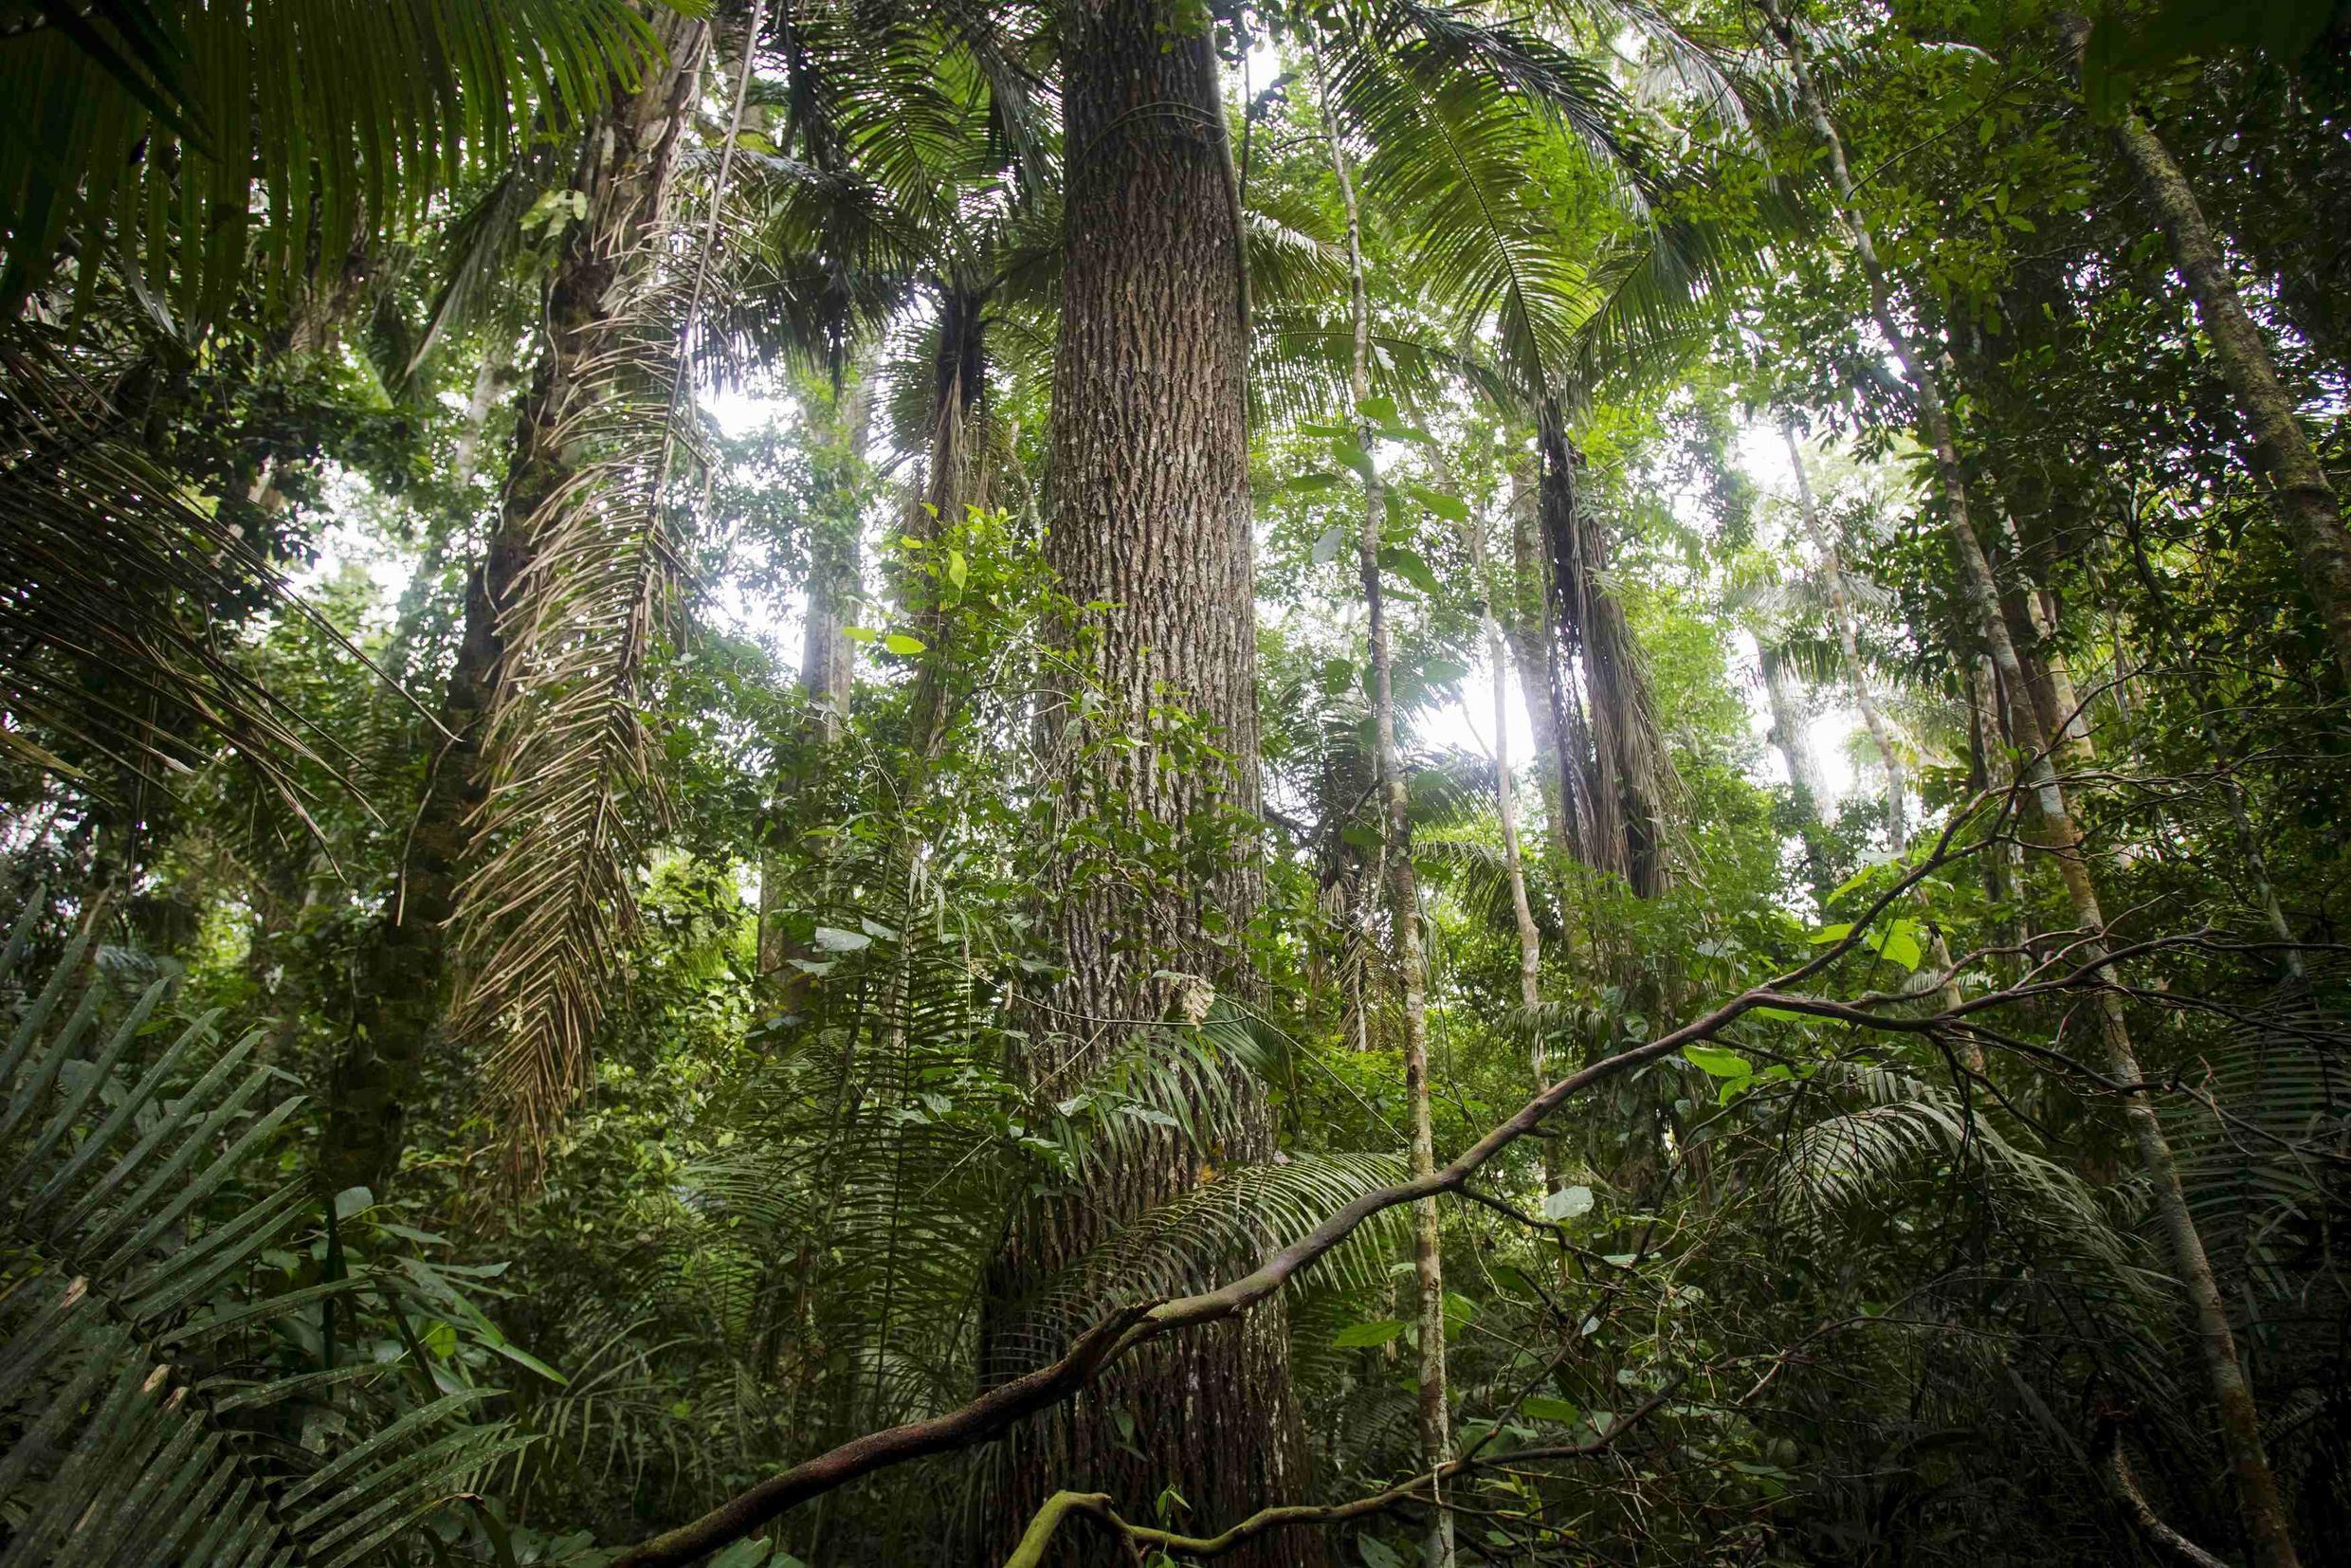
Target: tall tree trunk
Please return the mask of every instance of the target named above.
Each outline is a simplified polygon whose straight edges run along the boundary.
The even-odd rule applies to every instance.
[[[2280,377],[2268,341],[2246,310],[2239,288],[2192,188],[2156,132],[2135,110],[2127,109],[2108,127],[2111,140],[2130,169],[2198,312],[2222,374],[2253,437],[2255,464],[2270,482],[2273,508],[2296,557],[2305,590],[2320,612],[2336,660],[2351,674],[2351,536],[2345,529],[2342,507]],[[2078,54],[2088,26],[2076,16],[2063,22],[2069,47]]]
[[[376,935],[360,957],[346,1039],[333,1076],[320,1171],[331,1191],[362,1184],[381,1193],[398,1168],[408,1105],[426,1047],[440,1020],[447,993],[445,929],[466,862],[473,821],[487,793],[480,767],[481,732],[500,682],[503,651],[497,622],[528,561],[532,520],[570,472],[560,436],[592,364],[613,347],[618,283],[647,260],[648,245],[665,221],[673,172],[707,43],[708,25],[664,9],[653,24],[665,54],[588,128],[574,188],[587,193],[587,215],[572,228],[548,287],[543,315],[549,332],[544,352],[522,398],[500,512],[483,560],[468,579],[462,638],[438,715],[441,735],[401,856],[399,875]]]
[[[968,508],[987,506],[987,467],[974,442],[985,391],[984,293],[951,285],[941,297],[922,501],[910,531],[925,538],[965,521]],[[909,704],[908,745],[908,798],[919,797],[944,747],[952,717],[952,627],[935,579],[917,574],[909,576],[907,611],[925,647]]]
[[[1898,852],[1906,847],[1905,804],[1907,781],[1890,725],[1875,700],[1859,652],[1855,616],[1835,544],[1818,513],[1801,446],[1792,425],[1782,428],[1795,481],[1800,515],[1806,533],[1821,555],[1821,572],[1828,593],[1849,684],[1888,777],[1887,818],[1890,847]]]
[[[1988,657],[1971,647],[1956,649],[1953,656],[1961,665],[1970,708],[1971,788],[1979,793],[2011,787],[2012,779],[2003,760],[2009,746],[1997,678]],[[1979,856],[1986,900],[1997,922],[2002,944],[2021,953],[2026,935],[2021,905],[2015,897],[2016,866],[2022,848],[2009,835],[1988,848]]]
[[[816,440],[809,519],[809,564],[800,688],[809,704],[809,726],[804,740],[814,753],[793,776],[778,779],[767,824],[771,846],[761,860],[759,973],[777,975],[793,953],[779,921],[783,874],[781,848],[794,829],[797,810],[816,779],[822,757],[838,738],[855,685],[854,645],[846,633],[860,591],[866,465],[878,355],[867,353],[821,409],[811,409],[805,423]],[[786,975],[778,1002],[790,1012],[793,980]]]
[[[1539,792],[1544,807],[1550,865],[1564,901],[1567,866],[1576,856],[1573,805],[1564,793],[1559,707],[1562,688],[1558,669],[1557,641],[1546,625],[1548,598],[1536,487],[1514,463],[1510,477],[1513,581],[1504,626],[1515,654],[1522,700],[1528,714]]]
[[[1826,858],[1822,837],[1824,790],[1806,729],[1801,683],[1782,646],[1759,637],[1759,662],[1771,721],[1768,738],[1781,757],[1789,777],[1792,801],[1795,810],[1797,833],[1804,855],[1806,877],[1818,906],[1825,910],[1834,881]]]
[[[1778,644],[1759,640],[1759,660],[1771,720],[1769,739],[1781,756],[1800,814],[1808,824],[1820,820],[1820,803],[1824,791],[1807,734],[1799,679]]]
[[[1542,464],[1536,508],[1549,560],[1552,604],[1562,674],[1580,673],[1586,703],[1562,702],[1563,788],[1576,800],[1582,858],[1592,868],[1624,876],[1639,898],[1656,897],[1671,883],[1666,841],[1672,769],[1635,644],[1622,609],[1599,576],[1606,568],[1605,535],[1581,503],[1574,469],[1577,460],[1556,404],[1543,410],[1537,434]]]
[[[1412,1116],[1410,1169],[1416,1178],[1435,1171],[1428,1055],[1427,971],[1405,779],[1397,738],[1393,673],[1393,647],[1378,563],[1389,504],[1375,458],[1376,429],[1370,418],[1358,414],[1357,436],[1362,453],[1363,507],[1358,538],[1358,574],[1366,608],[1378,780],[1383,805],[1383,846],[1391,892],[1391,930],[1402,995],[1405,1082]],[[1414,1254],[1418,1344],[1418,1425],[1421,1468],[1433,1475],[1450,1456],[1441,1236],[1437,1200],[1427,1198],[1415,1205]],[[1369,399],[1371,324],[1362,245],[1361,215],[1345,146],[1325,107],[1324,127],[1345,215],[1349,264],[1352,339],[1350,391],[1358,410]],[[1455,1553],[1453,1516],[1432,1480],[1432,1516],[1423,1556],[1428,1568],[1452,1568]],[[1520,908],[1524,909],[1522,882],[1519,886]]]
[[[1063,305],[1055,371],[1048,559],[1071,599],[1106,606],[1083,630],[1088,690],[1048,691],[1040,721],[1058,803],[1072,819],[1123,821],[1192,851],[1184,879],[1086,878],[1072,861],[1042,907],[1066,969],[1035,1009],[1036,1026],[1015,1067],[1040,1087],[1075,1074],[1123,1037],[1135,1017],[1201,1015],[1209,984],[1250,989],[1242,934],[1261,904],[1253,572],[1238,203],[1206,14],[1149,0],[1071,0],[1061,11],[1066,168]],[[1129,1517],[1149,1517],[1169,1486],[1186,1501],[1188,1521],[1229,1520],[1303,1492],[1303,1430],[1289,1387],[1285,1314],[1272,1302],[1240,1319],[1148,1346],[1095,1388],[1017,1431],[1005,1446],[1002,1479],[982,1501],[982,1550],[1005,1551],[1047,1495],[1062,1486],[1104,1490]],[[1020,1309],[1035,1289],[1139,1212],[1194,1188],[1206,1174],[1198,1150],[1167,1131],[1128,1150],[1086,1193],[1024,1202],[992,1270],[982,1345],[982,1378],[997,1382],[1057,1352]],[[1219,1165],[1263,1160],[1273,1153],[1269,1117],[1255,1083],[1236,1079]],[[1232,1559],[1261,1568],[1321,1559],[1321,1537],[1306,1531],[1256,1544]],[[1174,702],[1212,728],[1222,757],[1174,748],[1155,711]]]
[[[1496,804],[1518,943],[1521,1005],[1529,1012],[1532,1075],[1538,1092],[1552,1084],[1546,1035],[1533,1024],[1532,1014],[1540,1002],[1540,974],[1541,939],[1527,889],[1517,806],[1517,789],[1509,740],[1510,653],[1497,606],[1499,595],[1481,521],[1473,518],[1464,524],[1465,539],[1478,584],[1480,618],[1492,682],[1493,755],[1496,771]],[[1556,1137],[1545,1136],[1540,1146],[1543,1192],[1547,1194],[1558,1187]]]
[[[1832,189],[1870,289],[1872,315],[1916,393],[1925,444],[1934,456],[1965,601],[2000,678],[2014,695],[2011,718],[2028,760],[2023,784],[2039,819],[2040,836],[2061,877],[2076,922],[2085,934],[2074,949],[2110,987],[2118,982],[2105,963],[2105,922],[2086,853],[2001,610],[1997,585],[1972,522],[1956,439],[1938,378],[1918,354],[1894,316],[1890,287],[1857,206],[1844,147],[1808,69],[1803,45],[1776,0],[1759,0],[1792,66],[1799,98],[1827,151]],[[2281,1497],[2263,1445],[2257,1406],[2238,1355],[2218,1284],[2186,1199],[2178,1170],[2151,1095],[2136,1087],[2121,1091],[2123,1113],[2192,1314],[2251,1556],[2257,1568],[2299,1568]],[[2107,1075],[2121,1085],[2144,1083],[2120,997],[2109,988],[2098,993],[2096,1019]]]
[[[2094,767],[2096,756],[2084,707],[2071,679],[2069,665],[2056,641],[2056,622],[2042,573],[2035,573],[2012,519],[2003,518],[2000,530],[2008,550],[2005,561],[1994,555],[1996,578],[2004,566],[2009,580],[2002,583],[2001,606],[2007,628],[2032,685],[2030,693],[2042,732],[2054,740],[2054,760],[2062,771],[2071,773]]]

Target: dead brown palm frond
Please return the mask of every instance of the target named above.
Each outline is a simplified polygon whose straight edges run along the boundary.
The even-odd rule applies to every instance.
[[[669,810],[639,694],[677,616],[683,553],[671,532],[670,482],[687,463],[708,467],[688,426],[697,321],[719,242],[764,5],[752,5],[725,145],[691,258],[671,253],[669,223],[637,221],[665,206],[666,171],[653,177],[649,203],[625,201],[592,241],[615,278],[542,445],[562,457],[555,482],[522,524],[519,566],[497,615],[501,665],[482,735],[486,793],[473,830],[483,858],[457,890],[457,975],[449,1024],[488,1046],[486,1080],[511,1181],[529,1186],[557,1119],[588,1087],[591,1046],[637,920],[635,886],[649,835],[665,828]],[[672,130],[681,122],[694,67],[686,67],[663,99]]]
[[[320,786],[350,787],[343,753],[300,712],[255,681],[239,662],[224,611],[264,605],[307,620],[364,665],[368,662],[246,540],[241,497],[212,504],[139,444],[137,429],[76,365],[28,333],[18,333],[0,347],[0,682],[9,714],[147,784],[167,790],[226,747],[248,765],[299,820],[310,821],[307,806]],[[11,733],[10,753],[56,772],[73,765],[26,736]]]
[[[461,888],[455,919],[460,970],[451,1028],[489,1045],[487,1080],[517,1175],[527,1177],[558,1116],[587,1087],[590,1044],[636,917],[633,887],[647,839],[667,818],[650,736],[638,705],[646,673],[674,615],[680,557],[663,497],[680,338],[659,294],[638,300],[613,348],[581,367],[582,392],[556,429],[556,447],[580,456],[526,523],[527,558],[499,622],[507,665],[483,734],[489,791],[475,834],[489,853]]]

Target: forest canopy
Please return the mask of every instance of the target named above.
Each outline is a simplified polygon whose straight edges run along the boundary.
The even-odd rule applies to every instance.
[[[0,1564],[1311,1565],[2319,1563],[2351,1532],[2351,1295],[2332,1221],[2351,1215],[2347,786],[2351,784],[2351,5],[2323,0],[0,0]]]

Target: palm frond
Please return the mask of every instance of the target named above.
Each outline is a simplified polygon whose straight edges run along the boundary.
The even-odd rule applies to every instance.
[[[87,939],[73,944],[23,1007],[0,1063],[0,1508],[7,1563],[100,1564],[280,1561],[340,1568],[372,1560],[515,1446],[515,1433],[471,1417],[494,1390],[470,1388],[409,1405],[323,1457],[270,1434],[308,1407],[393,1377],[375,1362],[289,1372],[267,1355],[272,1340],[313,1313],[392,1288],[367,1272],[271,1291],[259,1257],[314,1212],[307,1176],[269,1186],[274,1139],[303,1101],[278,1089],[279,1073],[255,1060],[256,1036],[220,1048],[217,1012],[191,1020],[146,1064],[173,981],[157,979],[117,1016],[86,975]],[[16,980],[39,910],[27,908],[0,958],[0,988]]]
[[[297,820],[310,821],[302,765],[340,782],[349,760],[301,714],[250,677],[226,627],[239,606],[273,602],[304,620],[356,662],[364,658],[247,542],[243,497],[210,505],[143,447],[134,424],[60,352],[23,342],[0,352],[0,502],[12,521],[0,537],[0,673],[13,716],[70,738],[130,775],[168,792],[226,745],[249,764]],[[32,760],[65,773],[70,766],[44,750]]]
[[[490,789],[476,832],[490,853],[460,888],[455,923],[461,977],[450,1010],[451,1028],[490,1043],[487,1083],[509,1123],[501,1130],[527,1165],[563,1110],[587,1087],[591,1044],[635,920],[634,883],[644,863],[645,833],[666,811],[641,707],[648,665],[671,619],[680,557],[665,495],[681,339],[648,294],[613,324],[604,356],[580,367],[581,389],[552,434],[551,446],[574,455],[565,474],[526,523],[525,563],[499,622],[507,665],[483,736]]]
[[[521,0],[492,8],[459,0],[395,0],[354,9],[332,0],[261,0],[249,6],[197,5],[186,0],[103,0],[95,6],[43,6],[50,25],[11,38],[1,55],[0,227],[10,238],[0,283],[0,316],[12,319],[51,288],[66,257],[77,257],[75,301],[86,301],[103,266],[121,270],[191,342],[256,272],[282,305],[301,279],[341,266],[349,251],[417,219],[436,193],[501,162],[536,118],[556,127],[582,120],[658,52],[651,27],[629,0]]]

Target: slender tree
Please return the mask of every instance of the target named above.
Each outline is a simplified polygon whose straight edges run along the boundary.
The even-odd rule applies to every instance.
[[[2277,519],[2296,556],[2305,592],[2319,611],[2336,659],[2351,675],[2351,533],[2346,533],[2342,505],[2279,375],[2270,345],[2245,307],[2241,290],[2193,189],[2152,125],[2128,105],[2108,123],[2108,136],[2138,185],[2206,330],[2219,369],[2253,439],[2255,464],[2269,481]],[[2080,16],[2067,16],[2062,24],[2067,48],[2078,59],[2089,27]]]
[[[1364,498],[1357,539],[1358,574],[1366,612],[1377,784],[1382,807],[1383,857],[1389,877],[1391,939],[1402,993],[1405,1092],[1411,1107],[1410,1170],[1422,1178],[1435,1170],[1429,1074],[1428,969],[1405,777],[1397,737],[1392,637],[1381,579],[1381,555],[1389,514],[1389,497],[1374,454],[1377,428],[1369,414],[1372,324],[1364,254],[1362,215],[1346,143],[1326,110],[1324,127],[1344,213],[1349,268],[1349,316],[1352,337],[1349,386],[1357,410],[1356,433]],[[1414,1231],[1418,1389],[1416,1398],[1421,1468],[1434,1476],[1451,1455],[1445,1339],[1444,1282],[1438,1206],[1432,1197],[1416,1205]],[[1424,1554],[1430,1568],[1450,1568],[1455,1559],[1454,1521],[1441,1495],[1432,1491],[1434,1508]]]
[[[1759,0],[1793,74],[1799,100],[1825,150],[1837,209],[1868,282],[1873,320],[1891,347],[1916,397],[1922,431],[1935,462],[1949,537],[1960,571],[1962,599],[2011,701],[2011,721],[2027,760],[2021,784],[2039,821],[2041,843],[2057,868],[2076,922],[2084,934],[2077,951],[2114,985],[2105,962],[2106,928],[2085,848],[2052,761],[2053,742],[2042,725],[2001,607],[1999,589],[1971,519],[1968,493],[1941,377],[1913,346],[1895,313],[1890,283],[1856,199],[1844,147],[1811,69],[1806,45],[1778,0]],[[2139,1063],[2120,996],[2109,988],[2098,994],[2096,1018],[2107,1076],[2117,1085],[2126,1121],[2192,1314],[2210,1392],[2214,1401],[2246,1535],[2258,1568],[2294,1568],[2299,1560],[2262,1439],[2260,1418],[2214,1273],[2182,1186],[2178,1167]]]

